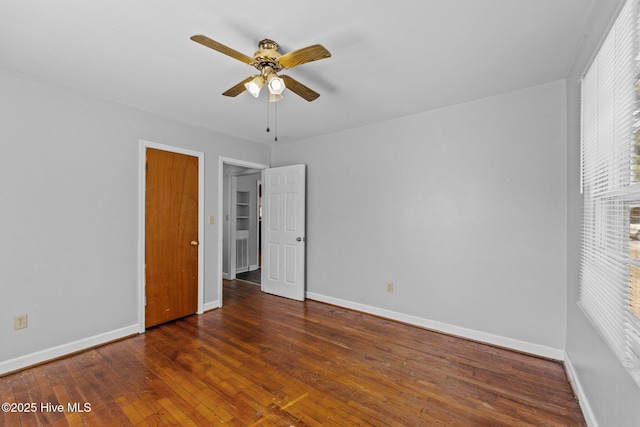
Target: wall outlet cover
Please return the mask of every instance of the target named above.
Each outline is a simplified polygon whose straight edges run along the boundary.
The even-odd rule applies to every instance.
[[[17,330],[27,328],[28,324],[28,318],[27,314],[22,314],[24,315],[20,315],[14,316],[14,330]]]

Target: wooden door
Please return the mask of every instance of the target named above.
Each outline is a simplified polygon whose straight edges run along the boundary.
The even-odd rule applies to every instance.
[[[198,305],[198,157],[146,148],[146,204],[145,249],[146,256],[145,281],[146,287],[145,326],[149,327],[195,313]]]
[[[263,204],[263,244],[264,260],[262,270],[262,290],[265,292],[301,301],[305,299],[305,204],[305,165],[290,166],[266,169],[264,173],[263,189],[264,193]]]

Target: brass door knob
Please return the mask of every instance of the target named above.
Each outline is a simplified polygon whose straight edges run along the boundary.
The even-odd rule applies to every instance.
[[[195,240],[193,240],[189,243],[193,246],[198,246],[199,242]]]

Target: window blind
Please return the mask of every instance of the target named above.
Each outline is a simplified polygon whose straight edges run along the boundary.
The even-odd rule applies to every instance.
[[[582,80],[581,89],[581,155],[582,171],[581,182],[584,199],[582,242],[580,265],[580,305],[615,353],[640,385],[640,309],[634,309],[640,302],[640,231],[640,203],[640,181],[636,177],[636,166],[640,120],[638,96],[638,53],[639,0],[628,0],[595,58]]]

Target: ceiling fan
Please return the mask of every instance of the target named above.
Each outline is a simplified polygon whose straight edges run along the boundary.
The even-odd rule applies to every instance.
[[[276,102],[283,98],[281,93],[287,88],[309,102],[316,99],[321,95],[289,76],[285,75],[277,76],[280,71],[310,62],[327,58],[331,56],[329,51],[319,44],[310,46],[284,54],[278,52],[279,45],[271,39],[265,39],[259,42],[258,47],[252,58],[203,35],[193,35],[191,40],[245,63],[256,68],[261,73],[248,77],[222,94],[226,96],[234,97],[246,90],[257,99],[261,89],[266,83],[269,91],[269,102]]]

